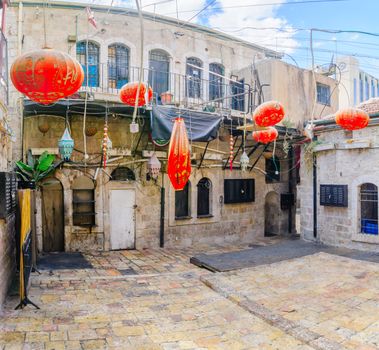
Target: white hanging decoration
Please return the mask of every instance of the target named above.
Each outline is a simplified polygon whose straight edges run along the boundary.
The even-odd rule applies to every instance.
[[[161,168],[161,163],[158,158],[157,159],[156,153],[153,153],[148,162],[148,170],[150,175],[152,179],[156,180],[158,178]]]
[[[249,158],[246,153],[245,151],[244,151],[240,158],[240,163],[241,169],[242,171],[246,171],[249,165]]]

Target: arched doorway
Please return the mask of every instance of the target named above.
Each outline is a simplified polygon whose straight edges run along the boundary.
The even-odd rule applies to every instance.
[[[281,216],[280,201],[279,194],[273,191],[266,194],[265,201],[265,229],[264,234],[269,237],[281,234],[280,233],[280,220]]]
[[[42,210],[42,224],[43,246],[43,252],[51,252],[64,251],[64,212],[63,189],[61,182],[55,178],[50,178],[43,181],[41,188]]]

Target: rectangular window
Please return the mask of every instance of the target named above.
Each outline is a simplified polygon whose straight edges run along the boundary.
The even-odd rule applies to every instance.
[[[374,80],[371,80],[371,97],[375,97],[375,89]]]
[[[360,193],[361,215],[361,227],[360,232],[366,234],[378,235],[378,191],[377,187],[373,184],[369,183],[361,184]]]
[[[188,181],[187,183],[183,190],[179,191],[175,191],[175,219],[185,219],[190,217],[189,193],[189,191],[190,184]]]
[[[369,78],[365,77],[365,85],[366,99],[367,101],[370,97],[370,95],[369,84],[368,79]]]
[[[95,226],[95,205],[94,190],[88,189],[73,189],[73,226]]]
[[[235,81],[230,83],[232,96],[231,107],[233,110],[244,111],[245,111],[245,98],[244,83],[244,79],[240,79],[242,80]]]
[[[318,83],[317,84],[317,102],[321,104],[330,106],[330,86],[324,84]]]
[[[266,174],[265,178],[267,183],[279,182],[280,180],[280,162],[278,158],[274,157],[268,159],[266,159],[265,166],[265,170]]]
[[[360,92],[360,94],[359,98],[360,102],[363,102],[364,96],[364,92],[363,79],[361,73],[359,77],[359,81],[360,87],[359,85]]]
[[[354,106],[358,105],[357,104],[357,80],[358,79],[354,78],[353,82],[353,86],[354,92],[353,90],[354,96]]]
[[[255,179],[232,179],[230,180],[224,180],[224,203],[227,204],[237,203],[254,202],[255,198]]]

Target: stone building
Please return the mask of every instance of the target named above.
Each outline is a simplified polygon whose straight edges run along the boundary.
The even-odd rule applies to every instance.
[[[345,131],[335,124],[333,116],[314,122],[314,133],[317,139],[303,149],[302,156],[303,165],[301,173],[301,182],[298,188],[299,196],[301,196],[301,232],[304,238],[310,240],[318,240],[324,243],[337,246],[342,246],[379,252],[378,220],[378,194],[379,178],[377,173],[378,169],[378,159],[377,150],[379,142],[378,134],[379,98],[373,98],[357,106],[370,114],[370,125],[363,129],[350,132]],[[311,162],[314,154],[314,163]]]
[[[366,71],[361,67],[358,59],[351,56],[342,56],[337,58],[337,65],[338,69],[336,74],[341,78],[341,85],[345,88],[341,88],[339,92],[339,102],[340,108],[344,108],[356,106],[366,100],[377,97],[379,96],[379,79]]]
[[[3,175],[10,170],[11,152],[11,130],[9,125],[8,96],[7,51],[7,41],[4,30],[4,23],[5,13],[7,5],[7,1],[0,1],[0,5],[1,13],[4,13],[1,23],[0,40],[0,124],[0,177],[4,178]],[[16,259],[15,258],[15,252],[14,217],[3,215],[4,211],[3,203],[5,198],[3,197],[1,203],[2,203],[0,223],[0,313],[1,311],[1,306],[4,300],[15,270]],[[4,190],[4,182],[0,180],[1,184],[1,195],[5,197]]]
[[[255,61],[267,61],[273,67],[278,66],[272,58],[279,59],[281,54],[207,28],[155,15],[144,13],[145,41],[143,46],[144,66],[144,80],[149,82],[154,91],[152,106],[140,109],[138,115],[139,133],[129,133],[133,109],[120,103],[118,97],[119,88],[127,82],[137,80],[141,47],[138,17],[136,11],[92,5],[98,29],[88,25],[84,4],[53,2],[46,7],[44,2],[14,1],[11,8],[8,25],[11,62],[19,54],[44,46],[44,16],[48,45],[77,57],[88,74],[88,86],[74,96],[46,108],[24,98],[12,88],[10,94],[14,129],[19,142],[13,153],[15,159],[25,158],[28,151],[36,156],[45,150],[58,155],[57,145],[68,123],[75,143],[72,161],[61,165],[54,178],[46,180],[37,194],[37,231],[39,251],[73,251],[157,247],[163,244],[169,247],[183,247],[198,243],[249,242],[266,234],[286,234],[294,232],[294,202],[296,182],[295,149],[290,145],[303,137],[296,128],[279,126],[280,138],[276,145],[263,146],[253,142],[249,132],[245,145],[239,127],[251,118],[251,111],[262,97],[261,90],[255,87],[256,79],[243,70]],[[159,115],[168,118],[180,115],[184,117],[191,138],[193,123],[201,122],[212,130],[212,137],[191,142],[192,172],[189,183],[184,191],[174,192],[165,172],[168,137],[157,137]],[[309,73],[278,63],[284,74],[298,74],[293,96],[299,95],[294,126],[305,120],[309,111],[304,99],[313,91],[308,91]],[[276,73],[267,73],[261,80],[261,84],[269,84],[270,98],[287,98],[283,92],[289,86],[278,86]],[[107,168],[101,169],[101,143],[106,118],[112,146]],[[162,163],[162,171],[156,182],[148,177],[148,162],[154,151]],[[244,146],[250,158],[250,170],[241,172],[239,161]],[[235,159],[232,172],[228,165],[230,133],[233,137]],[[333,100],[332,106],[321,107],[320,116],[335,111],[338,103]],[[333,88],[336,84],[333,79],[316,76]],[[21,99],[23,108],[15,108]],[[85,90],[90,92],[85,102]],[[285,84],[293,84],[289,77]]]

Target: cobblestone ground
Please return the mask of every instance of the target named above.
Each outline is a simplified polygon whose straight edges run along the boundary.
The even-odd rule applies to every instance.
[[[260,314],[263,318],[274,319],[273,325],[279,320],[289,329],[295,329],[312,337],[316,333],[337,344],[344,348],[358,350],[371,350],[379,348],[379,264],[355,260],[324,253],[317,254],[283,262],[204,277],[208,284],[228,295],[238,304],[243,305],[239,300],[244,300],[246,307],[251,309],[253,313]]]
[[[188,252],[164,250],[145,251],[101,253],[87,257],[96,267],[92,270],[78,270],[45,272],[39,276],[33,274],[33,281],[29,294],[31,299],[40,306],[42,310],[35,310],[29,306],[23,310],[13,311],[18,299],[8,299],[3,317],[0,320],[0,349],[128,349],[139,349],[143,350],[156,349],[253,349],[266,350],[270,349],[311,350],[312,348],[281,330],[270,325],[212,290],[200,281],[200,277],[211,275],[211,273],[188,264]],[[139,275],[123,275],[123,271],[131,268]]]

